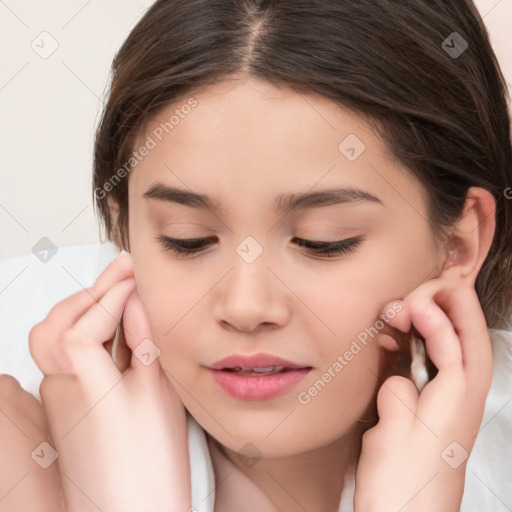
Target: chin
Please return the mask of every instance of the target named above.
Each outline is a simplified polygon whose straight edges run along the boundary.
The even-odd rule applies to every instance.
[[[326,446],[341,439],[351,430],[350,425],[345,429],[320,432],[317,428],[305,429],[302,420],[284,426],[286,422],[279,424],[287,414],[281,414],[279,420],[275,421],[272,428],[254,422],[246,428],[234,428],[230,422],[229,434],[217,425],[207,425],[214,428],[205,429],[209,436],[213,437],[216,441],[241,457],[268,458],[288,457],[318,449]]]

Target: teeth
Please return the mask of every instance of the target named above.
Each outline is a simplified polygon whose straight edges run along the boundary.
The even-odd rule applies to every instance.
[[[278,373],[284,370],[286,368],[283,366],[270,366],[266,367],[249,368],[235,367],[231,370],[236,373],[250,374],[254,373],[259,374],[271,374]]]
[[[264,373],[265,372],[277,371],[281,371],[286,367],[281,366],[275,367],[277,366],[270,366],[268,367],[252,368],[252,371],[256,372],[260,372]]]

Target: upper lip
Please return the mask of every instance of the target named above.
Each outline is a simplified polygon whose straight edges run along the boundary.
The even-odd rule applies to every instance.
[[[238,367],[245,369],[264,368],[272,366],[290,368],[311,368],[309,366],[298,363],[292,362],[271,354],[261,353],[251,355],[247,355],[235,354],[227,357],[216,362],[210,366],[210,369],[219,370]]]

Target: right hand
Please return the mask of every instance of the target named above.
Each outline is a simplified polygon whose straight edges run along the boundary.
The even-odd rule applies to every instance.
[[[29,343],[31,355],[45,376],[41,384],[40,392],[47,414],[57,452],[67,510],[81,512],[102,510],[110,512],[149,511],[187,511],[191,505],[190,466],[188,448],[186,410],[157,359],[147,366],[132,353],[144,339],[152,339],[149,323],[136,289],[131,255],[123,251],[105,270],[91,288],[82,290],[54,306],[46,318],[31,329]],[[104,346],[114,335],[123,313],[124,334],[132,355],[129,367],[122,372]],[[146,341],[149,347],[157,347]]]

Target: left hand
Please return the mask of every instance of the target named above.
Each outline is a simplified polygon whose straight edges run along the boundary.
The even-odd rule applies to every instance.
[[[463,283],[454,283],[441,277],[424,282],[403,299],[404,307],[388,324],[404,332],[409,331],[412,323],[425,340],[428,355],[437,368],[439,373],[419,393],[411,380],[398,376],[389,377],[380,388],[377,399],[379,423],[363,435],[362,449],[356,473],[354,508],[355,512],[432,512],[459,512],[464,489],[466,465],[481,424],[486,400],[492,381],[492,351],[486,322],[474,287]]]

